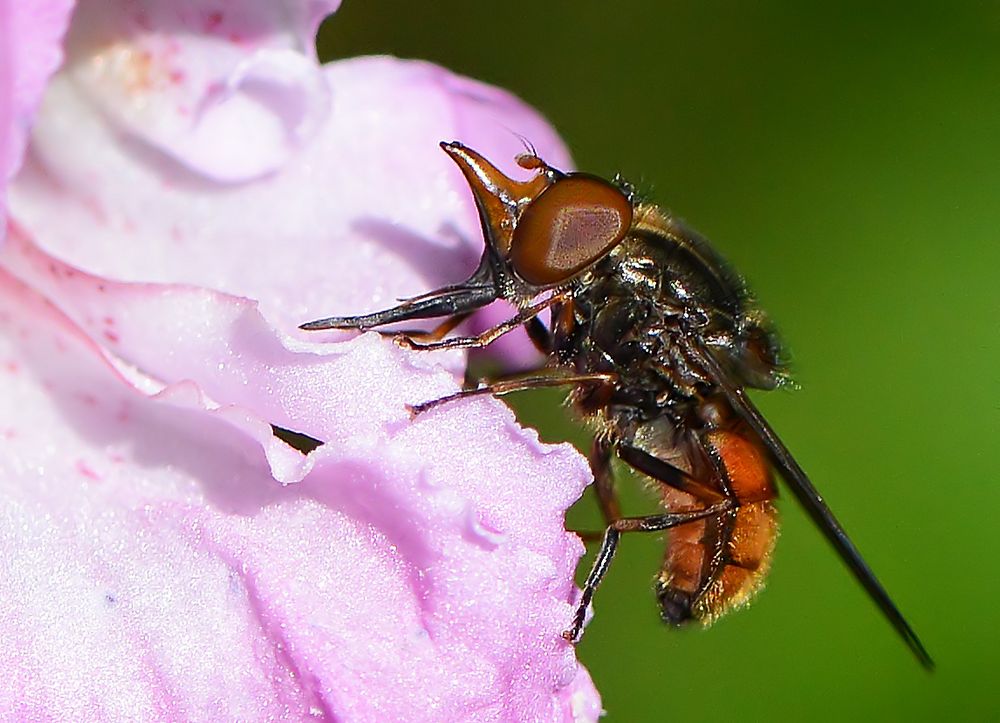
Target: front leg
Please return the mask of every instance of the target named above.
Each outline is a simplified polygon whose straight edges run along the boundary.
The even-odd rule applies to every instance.
[[[421,343],[434,342],[441,340],[451,331],[470,316],[472,312],[466,312],[449,317],[429,331],[419,330],[393,331],[378,331],[379,334],[395,339],[402,336]]]
[[[423,343],[418,342],[404,335],[395,336],[396,343],[405,348],[417,350],[437,350],[467,348],[482,348],[487,346],[497,339],[537,316],[543,310],[567,298],[568,292],[554,294],[547,298],[520,311],[513,317],[475,337],[456,337],[435,342]]]

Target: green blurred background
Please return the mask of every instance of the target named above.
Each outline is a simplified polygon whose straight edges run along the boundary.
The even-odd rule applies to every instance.
[[[972,3],[628,2],[507,2],[350,0],[320,33],[323,58],[382,53],[431,59],[462,73],[511,89],[546,114],[571,147],[579,168],[608,175],[621,171],[708,236],[748,278],[789,344],[802,391],[756,395],[767,415],[824,494],[939,663],[933,676],[921,669],[786,493],[783,531],[768,588],[750,609],[730,616],[708,631],[671,631],[660,625],[651,586],[663,544],[652,537],[629,536],[596,602],[597,614],[578,650],[602,694],[609,721],[1000,719],[997,661],[1000,577],[996,528],[1000,497],[996,465],[1000,410],[1000,244],[1000,3]],[[586,448],[587,438],[559,407],[560,393],[536,393],[513,400],[521,416],[550,440],[569,439]],[[600,526],[594,503],[587,497],[571,512],[570,525],[591,530]],[[636,512],[652,508],[635,492],[625,494],[627,509]]]

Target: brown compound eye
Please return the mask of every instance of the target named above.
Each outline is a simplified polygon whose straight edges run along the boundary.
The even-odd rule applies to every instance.
[[[564,282],[605,255],[625,237],[631,225],[633,210],[632,203],[622,191],[603,179],[583,174],[572,174],[558,180],[528,205],[519,218],[512,238],[509,261],[515,273],[530,285],[549,286]]]

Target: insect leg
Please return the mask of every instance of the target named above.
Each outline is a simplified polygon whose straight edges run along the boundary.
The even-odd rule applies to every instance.
[[[614,487],[614,480],[610,464],[612,444],[596,436],[593,440],[589,461],[594,479],[594,488],[600,510],[605,521],[605,526],[611,525],[613,521],[622,517],[620,507]],[[603,540],[603,533],[594,531],[571,530],[585,542],[594,542]]]
[[[596,436],[593,441],[589,460],[594,478],[594,487],[599,507],[605,520],[605,525],[611,525],[613,521],[622,518],[620,507],[614,487],[614,483],[611,466],[610,467],[612,445],[606,440]]]
[[[434,350],[464,348],[484,348],[500,337],[528,321],[545,309],[564,299],[564,293],[556,293],[542,301],[525,308],[520,311],[513,317],[475,337],[459,337],[423,344],[414,341],[403,336],[397,336],[396,340],[399,345],[406,348],[422,350]]]
[[[465,389],[440,398],[409,406],[411,413],[416,416],[443,404],[465,398],[484,395],[501,396],[514,392],[532,389],[586,383],[608,384],[614,382],[615,376],[610,374],[596,373],[598,374],[575,374],[556,376],[532,376],[501,379],[470,389]]]
[[[562,637],[573,643],[578,642],[581,636],[587,610],[597,589],[607,572],[618,546],[621,533],[638,531],[645,532],[661,531],[686,523],[712,516],[726,510],[731,505],[727,500],[699,511],[679,513],[665,513],[640,517],[626,517],[615,520],[606,529],[600,550],[584,585],[580,601],[570,629],[562,633]]]
[[[720,501],[726,497],[717,491],[698,482],[685,472],[663,460],[631,445],[620,443],[617,447],[618,456],[637,471],[653,479],[677,490],[691,495],[709,504]]]
[[[543,354],[551,353],[553,342],[552,334],[548,327],[536,316],[530,319],[524,324],[529,338],[533,345]]]
[[[396,332],[390,331],[379,331],[380,334],[394,338],[400,335],[423,342],[437,341],[441,339],[470,316],[472,312],[465,312],[451,316],[429,331],[417,330],[409,330]]]

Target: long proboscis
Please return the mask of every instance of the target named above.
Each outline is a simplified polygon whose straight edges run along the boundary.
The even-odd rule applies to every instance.
[[[901,613],[808,477],[770,425],[741,387],[731,382],[726,373],[705,348],[691,348],[701,363],[712,376],[733,407],[750,426],[767,448],[779,472],[791,489],[794,495],[883,614],[907,645],[924,668],[930,671],[934,669],[934,662],[912,628]]]
[[[302,324],[299,328],[305,330],[350,329],[366,330],[397,322],[451,316],[472,311],[488,304],[497,299],[497,292],[493,286],[469,284],[449,287],[425,294],[388,309],[364,315],[340,317],[330,317]]]

